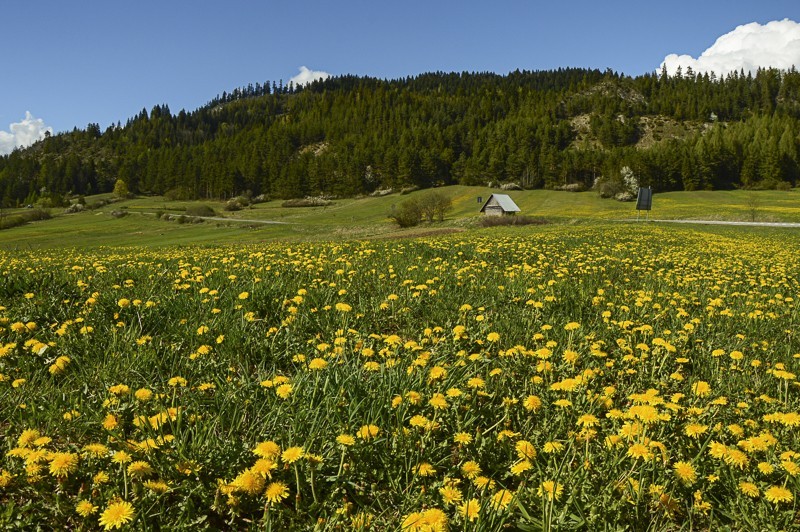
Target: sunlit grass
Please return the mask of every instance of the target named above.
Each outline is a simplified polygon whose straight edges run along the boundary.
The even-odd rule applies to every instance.
[[[792,231],[604,225],[558,225],[486,230],[414,240],[229,244],[222,246],[0,252],[0,502],[0,524],[7,528],[55,527],[94,529],[128,521],[134,529],[422,529],[426,526],[464,530],[531,529],[790,529],[796,525],[800,448],[798,306],[800,295],[800,238]]]

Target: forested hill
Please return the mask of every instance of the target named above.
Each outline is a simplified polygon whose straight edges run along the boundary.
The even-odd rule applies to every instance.
[[[118,178],[124,180],[133,193],[174,193],[190,197],[225,197],[246,192],[283,197],[314,195],[354,196],[379,189],[459,183],[472,184],[515,182],[526,187],[555,187],[578,183],[590,188],[596,177],[618,175],[622,166],[629,166],[642,184],[665,190],[788,186],[800,177],[800,73],[763,70],[754,75],[734,74],[721,79],[689,72],[669,78],[663,72],[634,77],[596,70],[560,69],[556,71],[516,72],[504,76],[488,73],[434,73],[390,81],[348,75],[315,82],[301,89],[265,84],[224,93],[196,111],[174,113],[161,104],[103,132],[97,124],[50,137],[0,159],[0,197],[5,205],[34,200],[43,188],[50,194],[86,194],[110,191]]]

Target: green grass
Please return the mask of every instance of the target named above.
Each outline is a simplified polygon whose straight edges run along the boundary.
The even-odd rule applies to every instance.
[[[394,206],[427,192],[419,191],[406,195],[394,194],[388,196],[340,199],[325,207],[283,208],[280,200],[255,205],[237,212],[225,212],[223,201],[167,201],[160,197],[142,197],[72,215],[62,215],[54,208],[54,219],[0,232],[0,246],[4,249],[115,246],[166,246],[180,244],[206,244],[232,242],[251,243],[277,239],[297,241],[409,236],[444,229],[473,227],[480,215],[478,198],[485,200],[496,190],[483,187],[450,186],[438,189],[452,198],[454,207],[445,222],[401,232],[388,218]],[[676,192],[654,195],[651,219],[741,220],[800,222],[800,192],[794,191],[722,191]],[[594,192],[574,193],[544,190],[507,192],[526,215],[546,218],[556,223],[593,223],[597,221],[630,220],[636,217],[635,205],[601,198]],[[198,203],[208,205],[227,220],[223,222],[211,221],[201,224],[180,224],[155,219],[154,213],[161,212],[179,215]],[[112,219],[109,214],[114,209],[126,209],[131,215],[121,219]],[[257,225],[237,220],[263,220],[284,222],[280,225]],[[103,195],[87,198],[88,204],[109,196]]]
[[[797,333],[800,304],[800,232],[758,228],[603,223],[479,229],[445,237],[379,241],[241,243],[231,232],[225,245],[0,251],[0,512],[0,528],[26,530],[45,522],[51,528],[95,530],[104,511],[119,498],[133,505],[131,528],[138,530],[397,530],[416,518],[448,520],[450,529],[474,532],[512,530],[796,530],[800,493],[800,344]],[[136,214],[119,220],[106,217],[102,227],[121,240]],[[475,521],[465,519],[459,505],[474,500]],[[270,502],[265,495],[271,482],[287,497]],[[543,491],[548,485],[564,487],[551,500]],[[81,503],[94,512],[82,517],[77,509]],[[169,225],[175,232],[203,228]]]

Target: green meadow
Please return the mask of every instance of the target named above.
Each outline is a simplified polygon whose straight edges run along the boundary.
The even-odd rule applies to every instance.
[[[425,195],[427,191],[417,191],[410,194],[335,200],[327,207],[282,207],[280,200],[257,204],[238,212],[226,212],[222,201],[168,201],[160,197],[142,197],[108,205],[98,209],[67,215],[60,209],[51,209],[54,218],[0,231],[0,245],[5,249],[30,249],[62,247],[131,246],[161,246],[236,242],[251,243],[280,239],[293,241],[407,237],[476,227],[480,216],[478,198],[485,200],[496,190],[478,187],[452,186],[437,189],[452,199],[453,208],[444,221],[407,230],[399,230],[388,217],[396,207],[404,201]],[[729,191],[670,192],[655,195],[650,218],[773,222],[800,222],[800,191]],[[576,193],[546,190],[506,192],[520,207],[524,215],[545,219],[554,224],[577,224],[637,219],[635,204],[602,199],[592,192]],[[208,205],[225,219],[181,224],[156,218],[156,213],[179,215],[196,204]],[[109,214],[114,210],[126,211],[129,216],[114,218]],[[110,198],[110,194],[86,198],[88,203]],[[281,222],[275,225],[260,223],[266,221]]]
[[[0,529],[27,530],[42,526],[79,530],[400,530],[404,531],[587,530],[790,530],[800,528],[800,386],[800,230],[787,228],[635,223],[634,205],[599,199],[595,194],[546,191],[510,192],[526,215],[550,221],[545,225],[481,228],[477,197],[489,198],[489,189],[450,186],[453,208],[444,221],[400,231],[386,216],[395,204],[425,193],[333,201],[328,207],[286,208],[273,201],[228,214],[220,201],[205,203],[226,218],[198,223],[165,221],[163,213],[178,215],[198,204],[140,198],[0,231]],[[733,192],[656,194],[653,217],[799,221],[794,192]]]

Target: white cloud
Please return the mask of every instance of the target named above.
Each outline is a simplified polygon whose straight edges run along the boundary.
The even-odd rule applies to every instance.
[[[18,147],[26,147],[45,137],[45,132],[53,132],[52,127],[46,125],[42,119],[33,117],[30,112],[26,111],[25,118],[19,122],[10,124],[10,132],[4,131],[0,131],[0,156],[8,154]]]
[[[301,85],[305,85],[319,79],[323,80],[332,76],[328,73],[323,71],[314,71],[309,69],[305,66],[301,66],[299,69],[300,73],[288,80],[296,86]]]
[[[665,57],[660,67],[665,67],[670,75],[674,75],[679,65],[684,73],[689,66],[697,73],[713,72],[720,76],[724,76],[733,71],[755,72],[759,67],[773,67],[786,70],[794,66],[800,68],[800,23],[787,19],[780,21],[772,21],[764,25],[755,22],[739,26],[732,31],[719,37],[713,45],[696,58],[686,55],[671,54]]]

